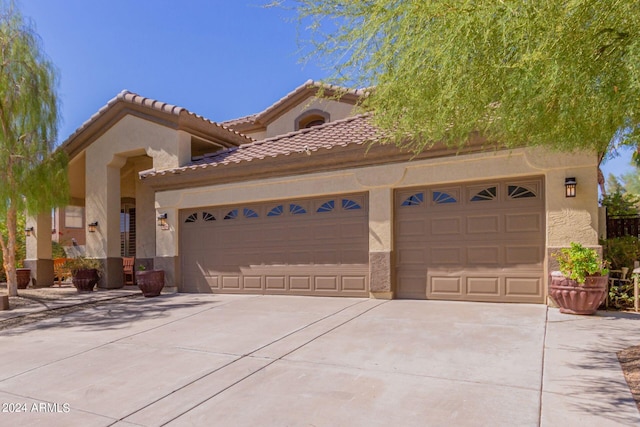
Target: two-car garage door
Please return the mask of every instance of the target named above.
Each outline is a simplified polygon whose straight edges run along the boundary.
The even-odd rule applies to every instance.
[[[396,191],[396,251],[397,295],[401,298],[418,298],[479,301],[544,303],[543,288],[543,268],[545,239],[543,183],[541,179],[498,181],[411,189]]]
[[[269,203],[201,208],[181,211],[180,246],[183,291],[232,293],[253,293],[343,296],[368,296],[368,204],[366,195],[356,194],[301,200],[283,200]]]
[[[406,189],[395,191],[395,264],[396,296],[402,298],[544,303],[543,268],[545,245],[543,178],[531,178]],[[181,211],[180,244],[183,291],[358,296],[367,297],[369,288],[369,250],[368,201],[365,193],[312,199],[290,200],[232,206],[215,206]]]

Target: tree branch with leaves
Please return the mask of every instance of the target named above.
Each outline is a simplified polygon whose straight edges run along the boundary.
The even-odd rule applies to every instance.
[[[475,2],[465,0],[433,1],[380,0],[291,0],[278,3],[298,10],[302,48],[307,59],[320,59],[333,71],[330,83],[351,87],[376,87],[361,105],[365,110],[373,111],[375,124],[391,135],[393,142],[419,152],[439,142],[455,148],[464,145],[471,134],[479,132],[491,143],[509,147],[542,146],[568,151],[585,149],[604,154],[614,137],[622,128],[619,143],[638,147],[640,89],[640,1],[613,0],[605,4],[596,0],[558,0]]]

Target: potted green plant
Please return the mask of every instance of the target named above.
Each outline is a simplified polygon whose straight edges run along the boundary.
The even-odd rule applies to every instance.
[[[608,270],[606,266],[606,262],[601,259],[595,249],[585,247],[580,244],[572,242],[570,248],[564,248],[552,255],[558,262],[560,271],[551,273],[550,286],[550,295],[559,307],[561,313],[578,314],[594,314],[606,296],[608,280]]]
[[[77,257],[68,260],[65,264],[65,268],[71,272],[72,277],[72,281],[78,292],[92,292],[95,286],[99,280],[102,274],[102,266],[99,260],[85,257]]]
[[[136,283],[145,297],[152,297],[159,296],[164,286],[164,270],[146,270],[145,266],[141,264],[136,272]]]

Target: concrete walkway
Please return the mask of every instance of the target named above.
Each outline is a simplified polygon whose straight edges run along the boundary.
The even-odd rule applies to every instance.
[[[640,424],[640,418],[617,361],[615,351],[640,343],[640,316],[604,312],[592,317],[569,316],[544,306],[397,300],[392,301],[340,298],[173,294],[149,299],[134,297],[95,306],[0,332],[0,425],[85,426],[343,426],[596,426]]]

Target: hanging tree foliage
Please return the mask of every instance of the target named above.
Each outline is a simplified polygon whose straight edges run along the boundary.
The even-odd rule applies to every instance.
[[[462,146],[472,132],[481,132],[489,141],[508,146],[539,145],[565,150],[591,149],[603,154],[616,132],[622,129],[620,143],[637,146],[640,94],[640,0],[612,0],[605,3],[597,0],[507,0],[482,2],[467,0],[432,1],[422,0],[292,0],[284,3],[297,9],[305,34],[312,34],[305,42],[310,58],[320,57],[334,71],[331,83],[360,87],[376,86],[362,107],[373,112],[376,124],[391,133],[395,142],[417,151],[427,149],[437,140],[451,146]]]
[[[17,295],[16,280],[16,260],[15,256],[18,212],[26,211],[32,214],[42,213],[67,201],[68,195],[67,158],[62,151],[53,152],[58,122],[56,87],[57,80],[54,66],[43,54],[38,36],[11,2],[0,4],[0,172],[0,220],[3,224],[0,244],[3,256],[3,266],[7,274],[8,295]]]

